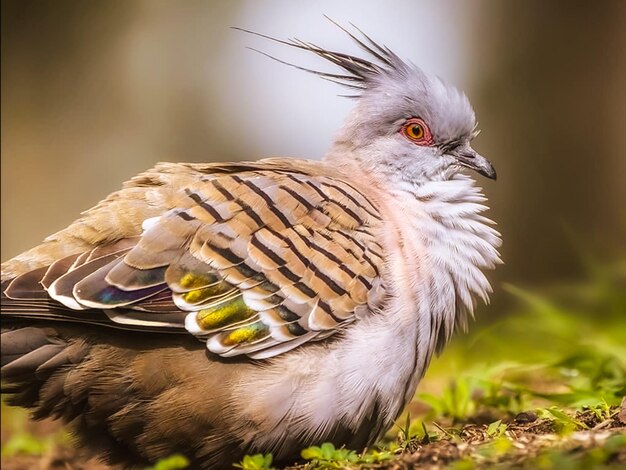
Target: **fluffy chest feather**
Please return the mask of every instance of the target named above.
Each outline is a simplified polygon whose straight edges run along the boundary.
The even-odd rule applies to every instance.
[[[406,387],[405,402],[410,399],[434,352],[440,351],[449,340],[456,327],[465,328],[478,298],[487,302],[491,287],[483,271],[494,268],[500,260],[497,248],[501,242],[499,233],[492,228],[493,222],[480,214],[488,208],[483,204],[486,199],[471,179],[461,174],[450,180],[429,182],[418,186],[408,184],[391,191],[386,216],[395,229],[395,234],[387,237],[388,284],[393,288],[393,295],[386,314],[400,328],[415,331],[415,342],[404,346],[407,353],[412,345],[414,369]]]
[[[244,414],[263,421],[262,427],[273,431],[260,437],[250,428],[249,440],[287,443],[286,435],[307,435],[312,441],[328,439],[339,425],[360,436],[363,427],[371,427],[363,445],[370,444],[391,425],[411,397],[434,351],[446,343],[456,324],[463,324],[473,308],[475,297],[486,297],[491,288],[481,270],[493,267],[499,260],[496,248],[500,242],[499,235],[480,214],[487,208],[481,204],[485,199],[469,178],[461,176],[453,180],[399,188],[387,194],[380,210],[385,223],[380,235],[386,262],[384,281],[388,296],[384,309],[351,324],[335,342],[313,345],[274,359],[268,366],[261,383],[248,384],[244,389],[254,388],[259,392],[243,406]]]

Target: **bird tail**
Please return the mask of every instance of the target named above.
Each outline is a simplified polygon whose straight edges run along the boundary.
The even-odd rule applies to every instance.
[[[4,325],[4,320],[0,335],[1,351],[1,393],[7,395],[6,404],[30,408],[33,419],[53,418],[72,424],[72,429],[78,432],[76,441],[87,447],[92,455],[104,458],[113,464],[128,463],[145,466],[149,463],[135,448],[127,445],[111,433],[104,415],[110,416],[120,409],[120,401],[123,405],[128,399],[122,393],[115,395],[89,396],[89,388],[95,379],[88,365],[92,348],[87,342],[77,338],[63,339],[63,331],[47,325],[36,326]],[[123,438],[131,435],[125,428]]]
[[[34,418],[52,417],[61,418],[67,421],[72,420],[80,411],[63,389],[72,366],[82,361],[88,351],[87,345],[82,342],[69,343],[59,337],[53,328],[28,326],[24,327],[3,325],[0,335],[1,352],[0,359],[1,393],[10,395],[6,403],[33,409]]]

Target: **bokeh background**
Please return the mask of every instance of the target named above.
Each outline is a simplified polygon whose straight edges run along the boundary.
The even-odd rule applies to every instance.
[[[301,66],[333,70],[324,60],[228,28],[235,25],[282,38],[298,37],[340,51],[359,53],[344,33],[323,18],[324,13],[344,25],[352,22],[400,55],[465,90],[475,107],[482,131],[474,146],[496,164],[498,182],[479,178],[503,237],[503,265],[490,275],[496,291],[491,306],[481,306],[470,335],[459,335],[431,366],[405,416],[397,424],[420,433],[452,425],[508,423],[521,411],[543,409],[543,416],[562,418],[594,405],[604,420],[626,396],[626,15],[625,0],[471,0],[303,1],[271,0],[1,0],[1,192],[1,256],[3,261],[40,242],[46,235],[59,230],[133,176],[160,161],[200,162],[256,159],[273,155],[321,159],[352,104],[339,86],[275,62],[245,48],[254,47]],[[0,443],[3,469],[46,468],[47,462],[64,462],[67,468],[105,469],[92,462],[80,467],[59,423],[28,421],[27,412],[1,404]],[[584,456],[562,461],[558,452],[547,460],[562,466],[528,463],[528,468],[592,468]],[[594,462],[611,460],[613,454],[594,449]],[[396,427],[385,442],[394,442]]]
[[[578,276],[583,268],[578,251],[582,248],[609,258],[624,252],[626,228],[626,4],[623,0],[502,2],[498,0],[292,2],[287,0],[255,1],[141,0],[2,0],[2,261],[10,258],[64,226],[132,176],[159,161],[202,161],[243,160],[282,155],[320,159],[352,104],[337,85],[270,60],[245,48],[251,46],[304,66],[332,70],[323,60],[228,28],[235,25],[282,38],[299,37],[340,51],[359,52],[346,36],[323,17],[324,13],[343,24],[353,23],[406,58],[465,90],[475,107],[482,131],[476,142],[477,149],[495,163],[499,177],[497,183],[481,179],[505,242],[502,251],[506,264],[493,273],[496,306],[507,301],[498,286],[504,281],[525,287]],[[496,314],[493,307],[480,314]]]

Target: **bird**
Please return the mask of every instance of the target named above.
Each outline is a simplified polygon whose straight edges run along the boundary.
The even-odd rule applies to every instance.
[[[321,161],[278,157],[230,163],[161,163],[135,177],[68,226],[31,249],[2,264],[1,349],[2,390],[11,405],[29,408],[34,419],[52,417],[70,425],[80,446],[106,462],[128,468],[147,465],[174,454],[185,455],[193,468],[229,468],[246,454],[272,453],[277,464],[298,461],[301,449],[327,442],[359,451],[375,443],[390,429],[412,397],[432,358],[460,328],[465,330],[479,300],[487,303],[492,289],[486,273],[500,263],[501,237],[486,214],[486,199],[474,178],[474,173],[496,180],[495,167],[470,146],[478,133],[474,111],[465,93],[407,61],[354,26],[338,25],[360,49],[359,57],[297,39],[284,40],[242,30],[315,55],[334,66],[336,73],[294,66],[348,88],[355,104]]]

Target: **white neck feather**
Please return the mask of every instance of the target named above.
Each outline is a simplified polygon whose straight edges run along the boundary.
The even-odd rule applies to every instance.
[[[394,188],[386,190],[384,218],[393,224],[395,231],[386,226],[386,252],[390,253],[385,281],[392,294],[392,299],[385,312],[388,320],[397,325],[398,334],[411,328],[416,331],[414,372],[406,391],[406,400],[410,399],[434,352],[440,350],[448,342],[456,326],[466,327],[468,316],[472,316],[476,299],[487,301],[492,288],[483,272],[501,262],[497,249],[501,243],[500,234],[492,228],[493,222],[481,214],[488,209],[483,203],[487,200],[471,178],[459,173],[448,180],[433,181],[416,185],[406,182],[396,182]]]

